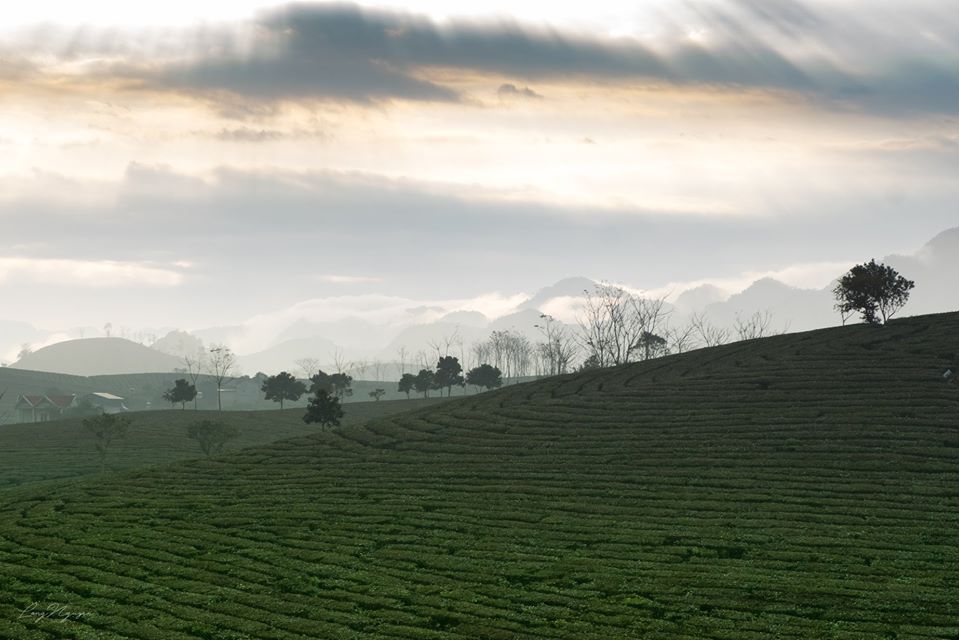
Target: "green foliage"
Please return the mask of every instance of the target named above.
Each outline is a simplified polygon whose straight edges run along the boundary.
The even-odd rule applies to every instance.
[[[878,263],[873,259],[868,263],[856,265],[839,280],[833,291],[836,301],[835,309],[842,315],[844,324],[849,316],[856,312],[861,313],[863,321],[873,325],[884,324],[896,314],[907,302],[915,283],[903,277],[892,267]]]
[[[437,389],[441,389],[446,388],[448,391],[447,395],[451,397],[451,392],[452,386],[463,386],[465,381],[462,375],[462,367],[456,357],[450,356],[444,356],[439,359],[434,377],[433,383]]]
[[[424,398],[429,398],[429,391],[435,388],[435,373],[427,369],[421,369],[414,379],[413,384],[413,388],[418,392],[424,394]]]
[[[321,390],[340,399],[351,396],[353,392],[351,386],[353,378],[345,373],[341,373],[327,374],[321,370],[310,378],[312,384],[309,391],[314,394],[319,390]]]
[[[235,427],[220,420],[203,419],[191,423],[187,429],[187,436],[197,442],[202,452],[208,457],[221,452],[226,443],[238,437],[239,433]]]
[[[475,386],[484,388],[488,390],[502,386],[502,374],[499,368],[486,364],[482,364],[468,371],[466,378],[466,383]]]
[[[101,470],[106,470],[106,458],[111,445],[114,440],[125,437],[132,422],[130,417],[119,414],[109,414],[103,413],[101,414],[83,419],[82,423],[85,430],[94,437],[96,451],[100,459]]]
[[[401,378],[398,384],[398,391],[407,395],[408,400],[411,392],[416,388],[416,382],[417,376],[408,373],[404,373]]]
[[[376,401],[380,401],[381,399],[386,393],[385,389],[377,388],[371,391],[367,394]]]
[[[181,409],[185,409],[186,403],[194,400],[197,395],[197,390],[195,386],[185,379],[176,379],[173,387],[163,394],[163,399],[173,404],[181,404]]]
[[[303,417],[303,421],[307,423],[318,423],[324,428],[332,426],[339,426],[344,414],[339,398],[329,393],[323,388],[317,388],[309,402],[306,413]]]
[[[293,375],[286,372],[281,372],[278,374],[267,378],[262,384],[261,389],[265,394],[265,399],[280,403],[281,410],[283,409],[285,400],[296,401],[306,393],[307,389],[305,384],[297,380]]]

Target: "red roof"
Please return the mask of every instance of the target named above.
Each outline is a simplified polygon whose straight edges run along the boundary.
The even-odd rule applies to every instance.
[[[45,397],[53,404],[58,407],[62,409],[69,408],[72,404],[74,400],[74,395],[49,395]]]
[[[21,395],[20,400],[24,401],[31,407],[35,408],[45,403],[51,404],[60,409],[64,409],[68,408],[73,404],[75,396],[71,395]]]

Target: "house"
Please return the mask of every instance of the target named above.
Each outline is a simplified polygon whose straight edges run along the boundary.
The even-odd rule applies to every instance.
[[[85,395],[82,399],[81,404],[99,409],[104,413],[111,414],[127,412],[129,410],[124,403],[124,398],[105,392],[96,392]]]
[[[15,405],[18,422],[45,422],[61,418],[66,410],[77,406],[76,395],[34,395],[20,394]]]

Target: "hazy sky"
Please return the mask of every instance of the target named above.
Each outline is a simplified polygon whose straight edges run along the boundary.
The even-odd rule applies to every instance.
[[[260,2],[28,2],[5,7],[0,42],[0,288],[0,316],[50,328],[101,324],[197,327],[243,323],[255,316],[308,306],[382,313],[399,301],[506,311],[518,296],[566,276],[583,275],[649,289],[706,279],[737,282],[757,273],[779,272],[795,285],[823,286],[840,264],[913,249],[959,219],[959,5],[941,0],[796,2],[785,0],[603,2],[471,2],[413,2],[271,4]]]

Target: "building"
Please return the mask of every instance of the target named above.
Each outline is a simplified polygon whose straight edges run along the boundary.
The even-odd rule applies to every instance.
[[[99,409],[104,413],[111,414],[127,412],[129,410],[124,403],[124,398],[105,392],[96,392],[85,395],[80,403],[85,406],[90,406]]]
[[[45,422],[61,418],[66,410],[77,406],[77,400],[75,395],[32,395],[20,394],[15,405],[18,422]]]

